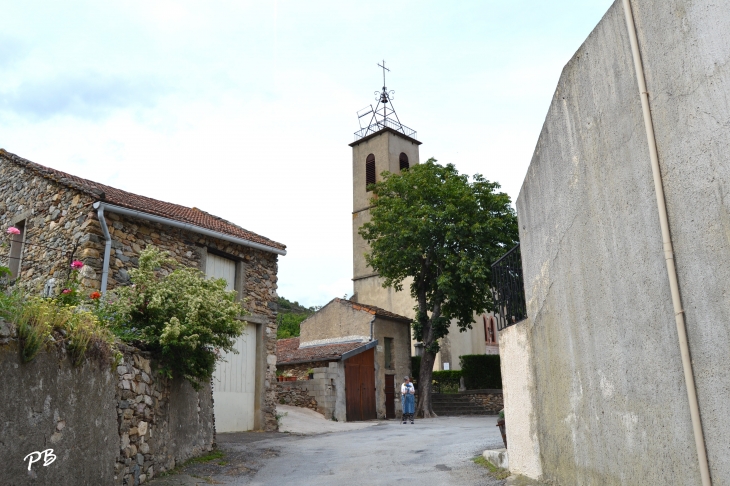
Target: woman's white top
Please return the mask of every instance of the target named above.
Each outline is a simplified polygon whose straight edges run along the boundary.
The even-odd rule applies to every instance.
[[[413,385],[410,383],[403,383],[401,387],[401,394],[415,394],[415,390]]]

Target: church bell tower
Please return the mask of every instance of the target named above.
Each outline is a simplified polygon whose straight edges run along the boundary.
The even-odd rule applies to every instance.
[[[401,124],[393,106],[394,92],[387,89],[385,83],[385,74],[388,70],[384,62],[377,65],[383,69],[383,89],[375,92],[376,106],[370,105],[357,113],[361,128],[355,134],[355,141],[351,143],[353,159],[353,280],[354,293],[351,300],[377,306],[395,313],[409,317],[414,317],[413,308],[415,304],[408,289],[409,282],[404,282],[404,291],[396,293],[392,288],[382,288],[383,279],[367,265],[364,255],[370,251],[368,245],[358,233],[358,228],[370,220],[370,200],[373,192],[367,190],[368,185],[381,180],[381,173],[386,171],[397,173],[419,163],[419,142],[415,131]]]

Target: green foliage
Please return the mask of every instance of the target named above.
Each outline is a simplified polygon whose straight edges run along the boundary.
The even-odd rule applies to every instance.
[[[240,318],[244,313],[244,308],[235,300],[236,292],[226,290],[226,282],[222,279],[208,279],[196,269],[181,267],[163,251],[149,245],[140,255],[139,268],[129,271],[133,285],[117,289],[114,296],[106,300],[104,314],[114,322],[113,328],[119,335],[134,336],[160,360],[162,372],[171,377],[177,373],[192,383],[196,388],[211,376],[217,359],[221,353],[232,351],[237,338],[243,331],[244,323]]]
[[[277,339],[284,339],[294,337],[298,337],[300,334],[300,325],[310,314],[291,314],[287,313],[285,314],[278,314],[277,319],[278,326],[277,331]]]
[[[107,361],[114,351],[113,336],[109,329],[90,311],[65,305],[53,299],[32,298],[19,303],[19,308],[15,311],[14,322],[17,328],[21,346],[21,358],[23,362],[31,361],[38,353],[43,346],[51,341],[51,336],[55,331],[57,337],[65,341],[73,364],[77,366],[81,365],[90,352]]]
[[[460,358],[460,364],[464,378],[466,389],[502,389],[500,361],[500,355],[462,355]]]
[[[418,377],[420,376],[421,356],[412,356],[411,359],[411,377],[410,377],[412,381],[417,381]]]
[[[300,324],[308,317],[319,309],[319,306],[311,307],[308,308],[301,305],[296,301],[292,302],[283,297],[278,297],[278,303],[279,311],[277,317],[277,339],[283,339],[300,336]]]
[[[383,172],[381,182],[372,185],[371,220],[359,229],[359,233],[370,246],[371,252],[366,257],[367,264],[384,279],[383,285],[402,292],[405,279],[412,277],[409,292],[416,302],[416,317],[413,323],[414,338],[424,344],[423,363],[432,363],[439,348],[439,339],[448,334],[451,320],[455,320],[461,331],[471,327],[474,315],[495,309],[490,289],[491,281],[491,264],[517,243],[518,237],[517,219],[508,194],[496,191],[501,187],[498,183],[488,181],[478,174],[471,179],[459,173],[453,165],[439,166],[434,158],[398,174]],[[419,399],[419,411],[430,417],[431,410],[422,409],[423,397],[430,392],[430,369],[423,367],[420,378],[423,394]]]
[[[439,349],[438,340],[447,334],[450,320],[455,319],[461,329],[471,328],[474,314],[492,310],[494,305],[490,291],[491,264],[516,243],[518,236],[517,219],[509,195],[496,191],[501,186],[476,174],[471,182],[466,175],[460,175],[453,165],[440,166],[434,158],[399,174],[383,173],[383,180],[372,186],[374,196],[371,200],[371,220],[360,228],[359,233],[370,245],[371,253],[366,256],[367,263],[384,278],[384,286],[402,290],[405,278],[414,277],[409,291],[419,305],[415,308],[417,317],[413,325],[415,339],[424,342],[425,350],[435,354]]]
[[[458,393],[460,381],[462,374],[461,370],[445,370],[441,371],[433,371],[432,377],[434,384],[434,390],[439,393]]]

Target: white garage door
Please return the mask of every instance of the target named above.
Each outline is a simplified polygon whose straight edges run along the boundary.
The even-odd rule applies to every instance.
[[[255,325],[248,325],[234,346],[238,354],[228,353],[223,356],[223,360],[217,363],[213,378],[213,391],[216,432],[232,432],[253,430],[254,426],[255,397],[256,331]],[[235,278],[235,262],[216,255],[208,254],[206,265],[206,273],[208,277],[223,278],[228,282],[228,288],[233,290]]]

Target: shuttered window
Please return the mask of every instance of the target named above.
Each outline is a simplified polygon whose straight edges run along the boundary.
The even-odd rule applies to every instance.
[[[408,156],[404,153],[400,153],[399,160],[399,168],[402,172],[405,169],[409,169],[409,163]]]
[[[206,276],[210,278],[223,278],[227,283],[227,290],[235,290],[235,279],[236,265],[235,261],[214,254],[208,253],[206,263]]]
[[[376,180],[375,158],[373,154],[369,154],[366,159],[366,190],[371,190],[367,187],[371,184],[375,184]]]

